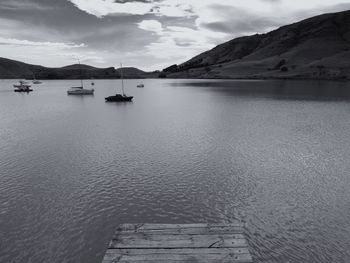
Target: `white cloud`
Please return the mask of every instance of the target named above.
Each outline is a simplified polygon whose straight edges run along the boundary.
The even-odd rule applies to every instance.
[[[94,64],[98,63],[102,64],[107,62],[103,58],[98,56],[93,52],[87,50],[87,45],[83,44],[52,42],[42,42],[0,37],[0,56],[29,63],[55,67],[56,66],[74,63],[76,57]]]
[[[114,0],[68,0],[78,7],[80,9],[90,14],[94,15],[98,17],[102,17],[111,14],[127,14],[142,15],[148,13],[152,9],[153,5],[148,3],[144,3],[140,4],[136,2],[118,3],[114,2]]]
[[[86,50],[86,48],[78,48],[72,49],[62,48],[54,46],[28,46],[26,45],[14,48],[10,45],[5,45],[0,47],[0,57],[4,57],[32,64],[42,65],[50,67],[58,67],[77,63],[77,58],[79,58],[82,63],[103,67],[111,66],[111,61],[105,58],[110,58],[112,55],[104,52]],[[121,54],[117,53],[118,57]]]
[[[190,5],[186,3],[179,3],[178,1],[170,0],[166,0],[151,2],[126,2],[124,3],[116,2],[113,0],[68,0],[80,9],[90,14],[94,15],[98,17],[103,17],[109,15],[122,14],[137,15],[154,14],[158,16],[180,17],[187,16],[191,15]]]
[[[77,48],[86,47],[86,45],[84,44],[65,43],[55,42],[38,42],[26,40],[22,40],[11,38],[6,38],[0,37],[0,45],[4,45],[23,46],[27,46],[46,47],[51,47],[63,49],[68,48]]]
[[[155,20],[143,20],[142,22],[138,23],[139,28],[144,30],[154,32],[160,35],[163,33],[163,29],[162,25],[159,21]]]
[[[91,63],[96,64],[104,64],[108,61],[103,57],[107,54],[103,54],[101,57],[102,54],[94,51],[88,51],[84,52],[66,52],[62,54],[61,52],[57,53],[51,53],[50,55],[53,57],[59,56],[64,57],[72,63],[74,63],[79,59],[81,63],[85,63],[87,64]]]

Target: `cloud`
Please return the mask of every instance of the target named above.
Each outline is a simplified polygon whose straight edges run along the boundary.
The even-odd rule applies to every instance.
[[[112,0],[68,0],[71,2],[77,7],[82,10],[89,14],[94,15],[98,17],[101,17],[112,14],[124,14],[143,15],[152,12],[153,5],[149,3],[140,2],[133,2],[119,3]]]
[[[68,0],[71,2],[78,8],[90,14],[101,18],[108,15],[124,14],[139,15],[153,14],[159,16],[179,17],[188,16],[192,15],[191,5],[184,2],[180,3],[174,0],[150,1],[129,1],[117,2],[113,0]]]
[[[0,37],[0,45],[5,45],[22,46],[26,46],[45,47],[53,47],[62,49],[71,48],[79,48],[86,47],[86,45],[84,44],[65,43],[55,42],[38,42],[26,40],[22,40],[11,38],[6,38]]]
[[[163,31],[163,29],[162,25],[159,21],[155,20],[144,20],[139,23],[138,24],[139,28],[144,30],[154,32],[158,34],[158,35],[162,35]]]
[[[5,10],[46,10],[52,8],[49,6],[43,6],[35,2],[27,0],[28,1],[14,0],[2,0],[2,2],[0,4],[0,9]]]
[[[280,18],[269,15],[259,14],[255,14],[248,10],[239,7],[235,7],[224,5],[215,4],[210,6],[210,9],[205,12],[207,12],[206,16],[201,16],[197,21],[198,26],[216,32],[223,32],[228,33],[232,36],[248,35],[258,33],[263,33],[268,31],[283,24]]]
[[[194,55],[204,51],[212,47],[217,40],[217,38],[221,38],[229,36],[224,33],[214,33],[208,30],[202,30],[192,29],[187,27],[173,26],[164,27],[161,35],[158,40],[151,43],[145,46],[142,52],[148,55],[159,59],[163,59],[172,60],[173,63],[179,63],[185,59],[189,59]]]
[[[275,3],[282,2],[282,0],[263,0],[263,1],[271,3]]]

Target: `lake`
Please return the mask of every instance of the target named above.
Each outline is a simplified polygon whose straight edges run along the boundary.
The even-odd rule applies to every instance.
[[[120,87],[119,80],[95,80],[95,96],[67,96],[66,89],[80,83],[75,80],[49,81],[34,86],[34,92],[27,94],[13,93],[14,80],[0,80],[0,262],[72,262],[99,263],[116,227],[122,223],[156,223],[229,222],[237,218],[244,223],[252,254],[256,262],[350,262],[350,84],[345,82],[327,82],[268,80],[149,80],[144,80],[145,88],[135,88],[140,80],[126,80],[127,93],[135,97],[132,103],[105,103],[104,97],[115,94]]]

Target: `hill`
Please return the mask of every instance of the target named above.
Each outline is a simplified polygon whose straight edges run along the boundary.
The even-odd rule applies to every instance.
[[[173,65],[163,70],[167,77],[180,78],[284,78],[323,79],[350,79],[350,10],[338,13],[326,14],[307,19],[300,22],[285,26],[265,34],[259,34],[237,38],[220,45],[195,57],[180,65]]]
[[[115,69],[114,67],[102,68],[98,68],[87,65],[81,64],[74,64],[59,68],[50,68],[42,66],[36,65],[27,64],[19,61],[12,60],[4,58],[0,58],[0,79],[16,79],[23,78],[30,79],[34,77],[34,76],[38,79],[77,79],[81,76],[88,79],[91,78],[97,79],[116,78],[120,78],[120,69]],[[125,78],[145,78],[155,75],[152,73],[145,72],[136,68],[128,67],[123,69],[123,74]]]

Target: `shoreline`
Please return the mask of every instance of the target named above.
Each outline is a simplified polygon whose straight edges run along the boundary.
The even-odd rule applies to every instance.
[[[179,79],[188,80],[261,80],[290,80],[313,81],[329,81],[346,82],[350,82],[350,78],[299,78],[277,77],[265,77],[261,78],[255,77],[238,77],[234,78],[226,77],[222,77],[218,78],[214,77],[210,78],[210,77],[203,78],[187,77],[173,77],[159,78],[155,77],[145,78],[140,77],[134,78],[127,78],[127,77],[123,79],[126,80],[136,80],[155,79],[166,80],[164,79],[175,80]],[[84,80],[94,81],[97,80],[120,80],[120,78],[81,78]],[[37,80],[79,80],[79,78],[57,78],[53,79],[49,78],[41,78]],[[23,79],[27,81],[32,81],[32,79],[18,78],[0,78],[0,80],[21,80]]]

